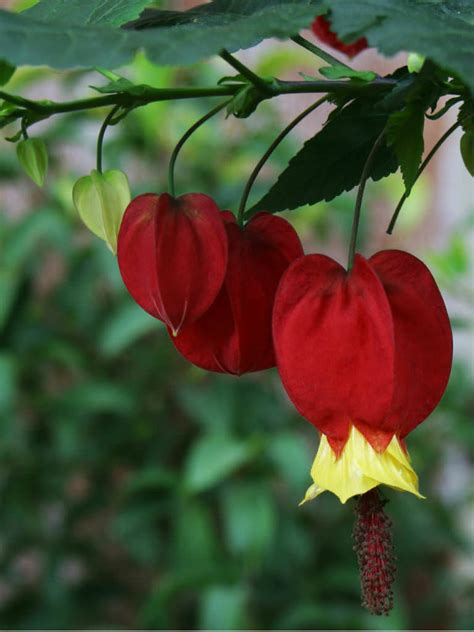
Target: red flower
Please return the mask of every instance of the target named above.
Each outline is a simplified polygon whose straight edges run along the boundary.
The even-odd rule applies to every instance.
[[[311,471],[317,487],[310,492],[310,498],[329,487],[343,499],[372,488],[381,482],[417,493],[416,476],[407,462],[403,439],[432,412],[446,388],[452,363],[452,340],[450,324],[443,300],[430,272],[420,260],[402,251],[389,250],[377,253],[368,260],[357,254],[351,273],[330,258],[320,255],[308,255],[294,263],[283,277],[275,302],[273,328],[278,367],[285,388],[299,412],[323,433],[328,467],[332,467],[330,483],[324,478],[322,455]],[[335,483],[336,467],[341,467],[347,456],[346,443],[356,461],[357,477],[353,465],[349,474],[352,479]],[[405,483],[395,481],[403,467],[406,475]],[[381,468],[386,468],[384,478]]]
[[[134,300],[147,312],[164,322],[176,333],[183,327],[197,320],[209,307],[215,299],[223,283],[227,264],[227,240],[218,208],[211,198],[202,194],[189,194],[174,198],[166,194],[146,194],[136,197],[128,206],[121,224],[118,239],[118,261],[123,281]]]
[[[350,44],[346,44],[339,39],[336,33],[331,30],[331,24],[325,16],[318,16],[314,21],[311,26],[313,32],[322,42],[347,55],[352,58],[360,52],[368,47],[368,43],[365,37],[360,38]]]
[[[191,362],[206,370],[240,375],[244,373],[266,369],[275,365],[275,360],[272,341],[271,321],[274,298],[281,276],[291,262],[303,254],[302,246],[295,231],[286,220],[264,213],[256,214],[243,229],[238,226],[232,213],[225,210],[222,214],[227,234],[229,247],[228,268],[224,284],[216,300],[209,310],[195,323],[182,329],[179,335],[171,339],[180,353]]]

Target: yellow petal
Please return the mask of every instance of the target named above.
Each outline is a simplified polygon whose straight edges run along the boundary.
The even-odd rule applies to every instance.
[[[301,504],[316,497],[325,491],[330,491],[337,495],[343,504],[351,497],[362,494],[381,484],[385,484],[397,490],[410,492],[421,498],[418,488],[418,477],[410,465],[408,457],[401,447],[398,439],[394,436],[386,450],[382,453],[377,452],[357,429],[353,426],[350,431],[348,440],[340,456],[337,458],[325,435],[321,436],[320,444],[311,470],[311,474],[314,484],[310,486]]]

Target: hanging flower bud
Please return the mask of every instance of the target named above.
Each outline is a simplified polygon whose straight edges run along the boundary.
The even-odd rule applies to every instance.
[[[352,58],[360,52],[368,47],[368,43],[365,37],[357,39],[357,40],[350,44],[346,44],[340,40],[336,33],[331,30],[331,23],[326,17],[321,15],[315,19],[311,26],[312,31],[320,41],[328,45]]]
[[[308,490],[305,501],[327,490],[336,494],[342,502],[382,484],[419,495],[417,477],[410,465],[404,439],[437,405],[447,385],[452,363],[452,338],[450,325],[444,302],[429,270],[420,260],[403,251],[387,250],[378,253],[368,260],[357,254],[353,269],[348,273],[338,263],[323,255],[313,255],[302,258],[293,264],[283,278],[275,302],[273,329],[278,368],[286,391],[300,413],[323,433],[311,473],[314,483]]]
[[[83,222],[95,235],[104,240],[112,252],[116,255],[117,249],[117,237],[121,221],[126,208],[130,201],[131,197],[128,179],[124,172],[117,170],[111,170],[101,173],[94,169],[90,175],[80,178],[73,187],[73,198],[74,204]]]
[[[18,143],[16,147],[17,156],[21,166],[26,173],[39,187],[43,186],[48,167],[48,156],[46,146],[43,140],[38,138],[28,138]]]
[[[224,228],[218,207],[211,198],[203,194],[195,193],[175,198],[166,193],[159,195],[149,193],[137,197],[129,204],[123,219],[118,239],[118,262],[123,280],[130,294],[143,309],[166,324],[175,335],[183,328],[197,320],[213,303],[223,283],[227,262],[227,242]]]
[[[229,246],[229,260],[224,285],[216,300],[207,312],[192,325],[183,329],[173,342],[180,353],[191,362],[206,370],[240,375],[244,373],[266,369],[275,365],[271,327],[271,318],[275,294],[282,275],[292,261],[303,254],[302,246],[294,229],[285,219],[265,213],[256,214],[244,228],[237,226],[233,213],[225,211],[221,214],[225,224]]]

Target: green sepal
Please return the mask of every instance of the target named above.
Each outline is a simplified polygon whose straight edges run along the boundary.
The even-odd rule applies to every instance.
[[[467,170],[474,177],[474,131],[467,131],[462,135],[460,142],[460,148],[462,157]]]
[[[29,138],[18,143],[16,148],[17,156],[21,166],[25,172],[39,187],[43,186],[48,167],[48,156],[46,146],[43,140],[38,138]]]
[[[73,187],[73,200],[75,207],[84,223],[95,235],[104,240],[111,251],[116,255],[117,247],[117,238],[122,218],[126,208],[130,202],[131,198],[129,183],[126,174],[118,170],[111,170],[101,173],[94,169],[90,175],[80,178]]]

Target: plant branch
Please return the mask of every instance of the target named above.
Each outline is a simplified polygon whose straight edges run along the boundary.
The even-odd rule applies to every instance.
[[[307,40],[299,35],[291,37],[292,41],[302,47],[311,52],[328,63],[332,66],[342,66],[346,68],[351,69],[348,65],[341,61],[337,59],[322,49]]]
[[[308,115],[315,110],[326,101],[328,97],[324,96],[303,111],[284,129],[280,133],[271,144],[258,162],[251,174],[247,182],[243,192],[239,207],[237,221],[242,227],[245,213],[245,209],[251,189],[263,166],[274,151],[286,136]]]
[[[109,106],[119,105],[128,109],[162,101],[212,97],[233,96],[241,89],[241,85],[225,85],[220,86],[201,88],[181,88],[159,89],[145,86],[138,93],[119,92],[91,98],[65,102],[45,101],[35,101],[0,91],[0,99],[19,107],[18,114],[23,116],[25,111],[29,111],[42,118],[47,118],[53,115],[89,110]],[[377,79],[372,82],[364,84],[357,84],[348,80],[334,81],[327,80],[315,81],[285,81],[275,80],[272,85],[272,96],[278,96],[288,94],[313,93],[323,93],[346,94],[356,96],[360,94],[373,94],[389,90],[397,86],[397,81],[390,79]]]
[[[367,158],[362,172],[354,210],[354,216],[352,228],[351,240],[349,250],[347,270],[349,272],[351,271],[354,263],[361,212],[362,203],[366,184],[369,177],[370,173],[376,153],[383,141],[385,136],[385,127],[376,140]]]
[[[462,121],[457,121],[443,134],[430,151],[420,166],[415,180],[413,184],[414,185],[438,150],[452,133],[462,125]],[[388,227],[386,233],[391,235],[396,223],[401,210],[405,202],[409,195],[406,191],[401,198],[394,212]]]
[[[227,51],[225,49],[220,53],[220,57],[235,69],[243,76],[248,79],[251,84],[265,95],[269,96],[273,95],[273,90],[270,84],[251,70]]]

